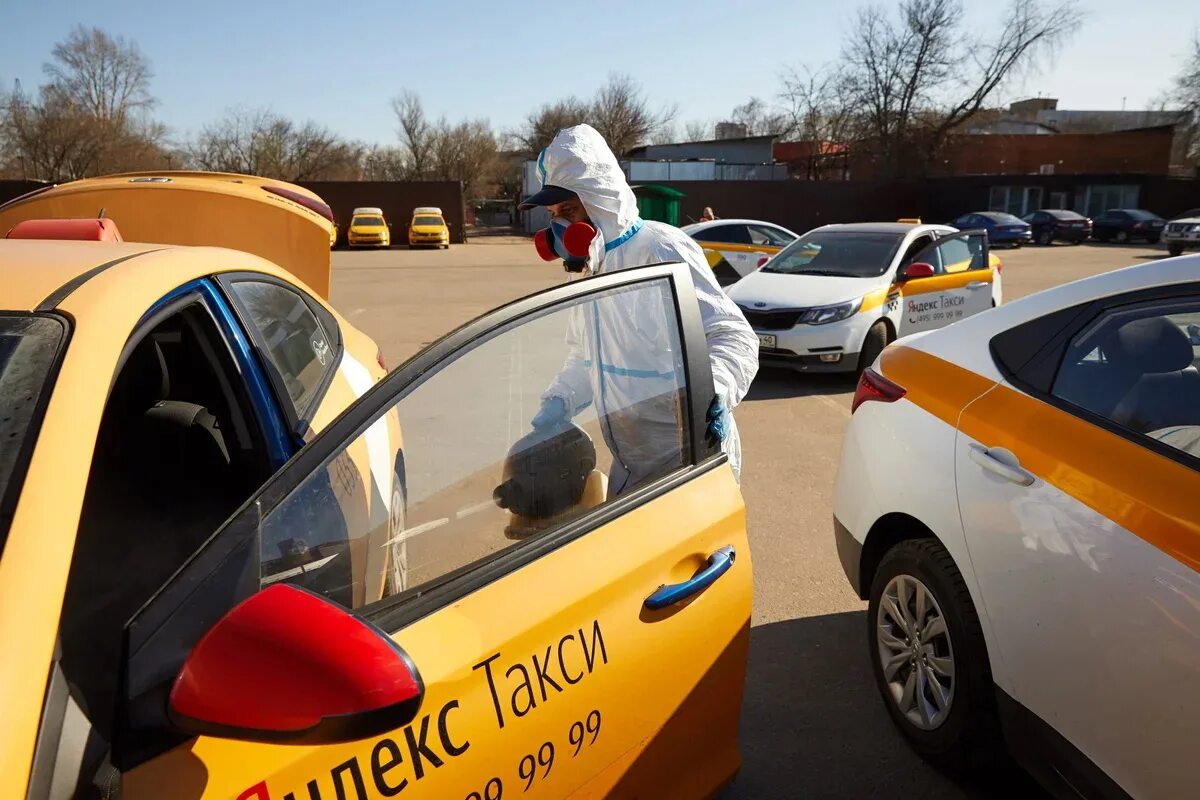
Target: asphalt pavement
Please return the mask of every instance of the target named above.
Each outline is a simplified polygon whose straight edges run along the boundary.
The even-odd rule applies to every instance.
[[[773,798],[955,798],[1038,797],[1039,791],[1018,771],[981,781],[948,779],[912,754],[892,725],[873,684],[867,659],[865,605],[852,592],[838,563],[831,531],[832,484],[854,388],[854,379],[763,370],[735,415],[744,441],[743,485],[755,572],[755,603],[742,726],[743,768],[725,800],[769,800]],[[501,304],[566,280],[563,271],[538,259],[529,239],[489,237],[446,250],[334,252],[332,302],[350,322],[377,340],[391,368],[457,326]],[[996,251],[1002,260],[1006,301],[1079,278],[1165,256],[1165,249],[1112,245],[1055,246]]]

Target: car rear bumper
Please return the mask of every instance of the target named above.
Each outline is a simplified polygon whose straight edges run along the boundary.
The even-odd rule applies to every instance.
[[[838,519],[835,514],[833,518],[834,537],[840,563],[848,580],[856,593],[860,598],[865,599],[866,591],[860,584],[861,577],[860,573],[863,546]]]

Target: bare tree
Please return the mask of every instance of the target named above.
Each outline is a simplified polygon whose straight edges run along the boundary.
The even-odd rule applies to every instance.
[[[442,180],[458,180],[463,182],[466,194],[470,198],[487,196],[498,182],[498,149],[496,139],[487,120],[471,120],[452,125],[443,120],[435,126],[432,141],[433,165],[430,176]]]
[[[790,133],[791,121],[786,113],[769,107],[767,103],[756,97],[751,97],[745,104],[735,107],[731,116],[731,121],[746,127],[747,136],[772,135],[785,135]]]
[[[1195,34],[1191,43],[1191,49],[1182,68],[1175,78],[1169,96],[1171,104],[1190,115],[1189,136],[1187,151],[1188,158],[1193,162],[1200,161],[1200,34]]]
[[[50,87],[59,102],[71,102],[82,111],[101,120],[123,123],[135,112],[148,111],[156,104],[148,89],[153,70],[137,46],[121,37],[113,37],[98,28],[79,25],[73,29],[66,40],[55,45],[52,51],[53,61],[44,65],[43,70],[51,82]]]
[[[434,137],[433,127],[427,119],[419,96],[414,92],[406,90],[392,100],[392,107],[397,119],[399,127],[398,132],[402,145],[407,150],[407,161],[409,168],[408,179],[423,179],[427,177],[433,161]]]
[[[684,141],[705,141],[715,138],[715,122],[711,121],[692,120],[686,123],[684,127]]]
[[[205,128],[189,149],[191,165],[204,170],[238,172],[291,181],[358,177],[361,147],[341,140],[329,130],[312,122],[299,126],[283,117],[266,110],[233,109],[219,121]]]
[[[407,156],[402,148],[374,145],[364,149],[362,160],[362,179],[370,181],[395,181],[404,180],[409,173],[410,168],[407,162]]]
[[[792,117],[808,115],[811,123],[820,117],[846,135],[852,134],[860,154],[870,154],[883,174],[898,174],[923,169],[936,155],[951,132],[985,108],[1011,79],[1035,68],[1078,28],[1084,16],[1076,0],[1011,0],[996,34],[975,37],[965,25],[961,0],[903,0],[894,18],[879,6],[861,9],[838,61],[814,84],[784,78],[784,94],[791,102]],[[819,110],[805,107],[816,101],[829,104]]]
[[[855,109],[846,101],[845,78],[837,66],[815,70],[808,68],[786,70],[783,76],[783,90],[780,97],[786,104],[790,130],[797,139],[808,141],[841,143],[853,138],[853,126],[855,119]]]
[[[524,129],[514,134],[520,148],[531,157],[536,157],[550,142],[559,130],[591,121],[591,110],[588,104],[574,97],[569,98],[544,105],[528,116]]]
[[[647,142],[653,135],[673,121],[676,112],[674,108],[668,108],[655,112],[651,111],[639,85],[628,75],[610,74],[608,81],[597,93],[590,112],[590,122],[603,137],[616,155],[620,156],[632,149]]]

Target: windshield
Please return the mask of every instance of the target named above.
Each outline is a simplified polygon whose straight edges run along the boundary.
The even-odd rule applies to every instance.
[[[442,226],[443,222],[442,218],[434,216],[419,216],[414,218],[413,223],[414,226]]]
[[[44,397],[48,394],[51,373],[65,333],[65,325],[57,318],[0,313],[0,411],[0,491],[0,548],[6,537],[23,480],[25,467],[39,426]]]
[[[1149,211],[1138,209],[1134,209],[1130,210],[1126,210],[1126,212],[1132,219],[1140,221],[1152,221],[1162,219],[1157,215]]]
[[[1190,209],[1172,218],[1173,220],[1184,219],[1188,219],[1200,217],[1200,208],[1193,209]]]
[[[1085,218],[1083,216],[1075,212],[1067,210],[1048,210],[1044,212],[1059,220],[1080,220]]]
[[[762,268],[762,272],[848,277],[877,277],[886,272],[903,238],[901,233],[846,231],[816,231],[805,235],[789,246]]]
[[[385,223],[381,216],[360,216],[353,218],[352,223],[353,226],[383,226]]]

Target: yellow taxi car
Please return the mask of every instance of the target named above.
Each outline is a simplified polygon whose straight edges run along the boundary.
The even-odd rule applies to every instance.
[[[705,412],[713,391],[703,330],[686,266],[645,267],[572,283],[508,305],[455,331],[388,375],[366,355],[374,347],[293,275],[254,255],[226,249],[117,242],[107,220],[40,221],[0,206],[0,224],[17,238],[0,241],[0,386],[6,447],[0,470],[0,641],[21,643],[0,652],[0,797],[59,798],[94,791],[124,798],[242,798],[409,796],[426,797],[707,796],[731,779],[738,767],[737,729],[748,646],[751,580],[743,501],[726,458],[705,436]],[[677,404],[678,457],[645,482],[617,493],[603,490],[605,470],[628,455],[606,447],[605,418],[585,409],[561,432],[527,432],[542,390],[566,362],[578,313],[635,297],[672,334],[681,357],[656,392]]]
[[[794,232],[772,223],[746,219],[718,219],[685,226],[681,229],[699,243],[720,284],[729,286],[764,265],[772,257],[800,237]]]
[[[391,243],[390,238],[391,231],[381,209],[376,207],[361,207],[354,209],[351,220],[347,228],[346,237],[347,244],[352,247],[370,247],[389,248]]]
[[[440,208],[434,207],[417,207],[414,211],[408,230],[409,247],[428,246],[439,247],[445,249],[449,249],[449,230]]]

